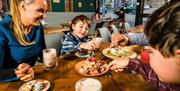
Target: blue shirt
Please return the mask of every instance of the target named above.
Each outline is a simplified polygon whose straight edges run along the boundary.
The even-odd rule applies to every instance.
[[[82,49],[78,46],[81,44],[81,43],[90,41],[91,40],[93,39],[87,37],[79,38],[74,37],[71,32],[68,32],[63,38],[61,41],[62,44],[60,48],[61,50],[60,51],[60,55],[68,54],[68,53]]]
[[[28,38],[26,39],[30,41],[30,42],[34,41],[35,43],[35,44],[28,46],[24,46],[20,44],[13,34],[12,28],[11,25],[12,20],[11,20],[10,16],[6,16],[0,23],[0,74],[0,82],[6,81],[10,81],[17,80],[17,78],[13,70],[17,68],[19,64],[24,63],[26,63],[32,66],[34,65],[38,57],[42,57],[42,51],[45,47],[44,34],[43,30],[43,26],[42,25],[33,27],[31,32],[28,34],[27,35]]]

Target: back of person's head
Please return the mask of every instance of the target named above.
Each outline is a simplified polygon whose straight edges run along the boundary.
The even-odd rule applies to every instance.
[[[149,18],[144,31],[147,36],[147,37],[149,40],[149,45],[154,48],[159,50],[165,58],[166,57],[170,57],[175,55],[175,50],[180,49],[180,10],[180,4],[179,0],[173,0],[168,3],[167,3],[158,9],[154,12],[152,14]]]
[[[90,20],[87,16],[83,15],[79,15],[77,16],[72,20],[70,30],[73,31],[72,29],[72,25],[74,25],[79,22],[84,22],[82,23],[88,24],[89,28],[90,26]]]
[[[119,19],[124,19],[125,17],[125,11],[123,7],[122,6],[119,10]]]

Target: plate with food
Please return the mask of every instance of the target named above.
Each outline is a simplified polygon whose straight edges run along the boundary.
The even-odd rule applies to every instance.
[[[107,48],[103,50],[103,55],[104,55],[109,58],[114,59],[118,57],[125,57],[134,58],[138,55],[133,51],[127,50],[126,48],[120,47],[115,47],[113,48]]]
[[[20,87],[18,91],[48,91],[48,90],[50,87],[50,82],[48,80],[40,79],[34,79],[36,80],[32,80],[25,83]]]
[[[97,57],[91,56],[93,57],[88,58],[85,60],[78,62],[75,66],[76,71],[80,74],[86,76],[97,76],[102,75],[108,72],[109,68],[108,67],[108,62],[106,60],[102,60],[95,58]]]
[[[90,57],[94,55],[94,52],[92,51],[87,50],[83,49],[75,52],[75,56],[79,57],[86,58]]]
[[[92,78],[84,78],[79,80],[78,80],[75,85],[75,91],[102,91],[102,85],[100,81],[96,79]]]

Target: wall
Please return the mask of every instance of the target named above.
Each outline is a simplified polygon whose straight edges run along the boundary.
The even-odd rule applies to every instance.
[[[96,1],[94,0],[73,0],[73,11],[76,12],[92,12],[96,10]]]
[[[48,11],[47,16],[46,22],[47,21],[49,27],[58,27],[61,25],[59,24],[66,23],[67,23],[72,20],[75,16],[83,14],[84,15],[85,15],[91,19],[91,14],[92,16],[93,12],[49,12]]]
[[[50,4],[51,2],[51,11],[54,12],[68,12],[66,11],[73,12],[91,12],[95,11],[96,7],[96,0],[56,0],[58,1],[51,0]]]
[[[65,0],[60,0],[60,2],[59,3],[55,2],[52,1],[54,0],[51,0],[51,8],[52,6],[51,10],[54,12],[64,12],[65,10]]]

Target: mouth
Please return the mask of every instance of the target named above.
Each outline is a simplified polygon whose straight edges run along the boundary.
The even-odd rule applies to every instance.
[[[40,22],[43,18],[43,16],[37,16],[39,17],[35,17],[34,20],[36,22]]]
[[[87,34],[85,33],[80,33],[81,36],[85,36]]]

